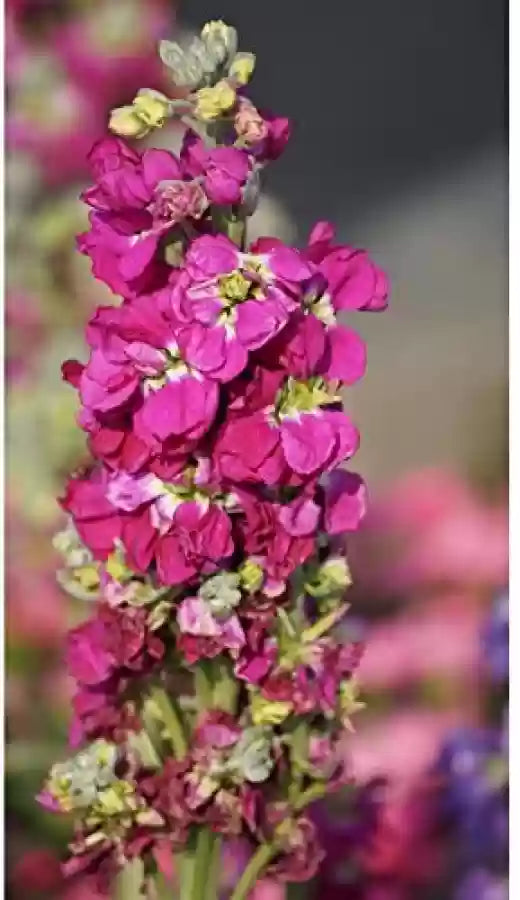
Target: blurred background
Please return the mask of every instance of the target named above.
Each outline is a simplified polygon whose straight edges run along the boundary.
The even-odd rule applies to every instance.
[[[139,87],[167,88],[155,50],[157,39],[195,31],[206,19],[221,17],[238,27],[242,46],[256,51],[258,62],[251,98],[294,121],[294,135],[283,158],[271,168],[253,230],[301,243],[317,218],[334,219],[341,241],[366,248],[389,273],[393,284],[390,310],[383,316],[364,316],[354,322],[369,344],[368,376],[344,398],[364,438],[356,465],[368,482],[373,502],[364,528],[349,548],[354,580],[350,626],[368,641],[360,676],[367,705],[348,744],[353,773],[366,790],[360,810],[340,806],[316,811],[330,855],[309,896],[372,900],[485,900],[506,898],[507,838],[507,251],[506,6],[499,0],[387,0],[296,2],[213,0],[6,0],[6,125],[7,561],[7,734],[8,896],[96,900],[95,890],[85,882],[62,884],[57,863],[67,837],[33,802],[44,772],[65,746],[70,689],[63,668],[63,635],[71,623],[87,614],[55,585],[52,536],[62,523],[56,503],[66,473],[83,461],[84,442],[75,424],[75,394],[60,382],[60,360],[82,354],[82,328],[94,305],[114,301],[90,273],[88,260],[75,251],[75,238],[87,220],[77,195],[89,180],[85,157],[92,143],[105,132],[108,109],[129,101]],[[180,136],[170,129],[160,139],[175,148]],[[277,897],[274,886],[264,885],[265,896]]]

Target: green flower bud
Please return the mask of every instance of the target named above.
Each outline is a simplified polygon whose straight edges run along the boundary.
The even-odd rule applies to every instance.
[[[188,88],[191,92],[204,85],[204,68],[202,62],[195,53],[190,52],[190,49],[185,51],[175,42],[164,40],[159,43],[159,54],[162,61],[171,71],[172,76],[177,86]]]
[[[72,523],[70,521],[65,529],[55,535],[53,539],[53,546],[62,556],[65,564],[63,568],[59,569],[56,576],[59,584],[68,594],[77,599],[84,600],[97,599],[100,585],[99,565],[93,558],[92,554],[82,543]]]
[[[359,700],[359,687],[355,678],[350,678],[341,682],[339,693],[339,697],[341,716],[344,725],[350,732],[354,730],[350,720],[351,716],[365,707],[365,703]]]
[[[268,778],[274,765],[274,761],[271,755],[272,735],[271,729],[260,726],[255,726],[244,731],[234,749],[230,762],[231,767],[239,771],[244,778],[253,783],[261,783]]]
[[[236,53],[238,44],[238,35],[235,28],[228,25],[222,20],[214,20],[206,23],[201,30],[201,39],[217,60],[218,64],[222,66],[233,59]]]
[[[229,616],[234,608],[237,607],[241,599],[241,593],[239,587],[239,578],[238,574],[231,572],[222,572],[208,579],[201,587],[198,594],[209,603],[212,613],[217,616]]]
[[[350,571],[346,559],[340,556],[331,557],[318,567],[308,573],[308,579],[305,583],[304,588],[307,593],[317,599],[322,610],[336,606],[340,601],[344,593],[352,582]]]
[[[133,573],[126,565],[124,561],[124,554],[122,550],[118,548],[111,554],[109,556],[105,564],[106,571],[114,581],[122,583],[129,581],[132,577]]]
[[[117,747],[103,740],[98,740],[85,750],[70,759],[53,766],[47,784],[47,788],[57,801],[62,809],[66,811],[85,809],[92,807],[97,802],[99,793],[104,790],[117,780],[115,774],[115,767],[117,760]]]
[[[324,380],[318,377],[311,378],[305,381],[298,381],[291,376],[278,394],[276,406],[279,416],[293,416],[305,411],[311,411],[322,405],[337,402],[340,398],[336,395],[330,393]]]

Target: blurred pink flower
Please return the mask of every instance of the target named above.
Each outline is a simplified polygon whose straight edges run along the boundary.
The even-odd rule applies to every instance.
[[[353,543],[351,556],[354,570],[367,588],[387,593],[438,585],[500,587],[508,581],[508,515],[505,503],[489,504],[455,474],[442,470],[430,469],[406,475],[378,500],[373,502],[358,540]]]
[[[27,569],[15,568],[13,559],[13,568],[7,572],[6,584],[7,606],[7,631],[10,641],[21,641],[34,647],[54,647],[62,642],[68,625],[67,614],[69,602],[56,584],[52,575],[44,571],[29,568],[30,562],[26,560]]]
[[[464,710],[432,711],[417,707],[391,713],[372,722],[365,720],[359,731],[350,737],[348,748],[349,763],[355,780],[362,783],[376,777],[387,777],[398,790],[420,778],[428,771],[435,761],[439,747],[449,729],[473,720],[471,714]]]
[[[28,294],[11,290],[6,293],[5,316],[5,321],[7,336],[7,356],[6,373],[9,380],[18,380],[31,375],[34,370],[38,352],[44,338],[44,322],[36,299]]]
[[[409,889],[426,883],[438,874],[442,858],[440,847],[433,839],[434,805],[434,796],[430,786],[426,781],[419,780],[404,789],[400,786],[390,785],[381,789],[381,804],[376,832],[372,840],[360,848],[359,857],[365,877],[372,878],[374,882],[367,894],[363,894],[363,900],[386,900],[418,896]]]
[[[62,884],[62,875],[59,860],[51,851],[44,849],[34,849],[25,852],[13,866],[11,877],[13,886],[25,894],[30,894],[34,892],[43,893],[57,890]]]
[[[28,75],[29,60],[22,68],[24,78],[32,78],[32,83],[25,85],[10,84],[12,99],[6,121],[6,143],[10,151],[22,150],[33,155],[48,185],[61,184],[80,176],[86,171],[86,156],[104,122],[104,113],[94,97],[83,88],[71,83],[56,65],[56,61],[41,54],[42,68],[39,72],[33,56],[32,64],[34,75]]]
[[[286,894],[284,885],[269,879],[264,879],[257,883],[250,895],[250,900],[284,900]]]
[[[144,84],[159,89],[164,81],[164,69],[156,53],[156,45],[161,38],[172,33],[173,23],[173,5],[163,0],[118,0],[118,2],[91,6],[86,4],[84,13],[71,18],[60,28],[54,32],[53,48],[62,61],[71,79],[78,85],[88,85],[88,89],[102,105],[108,107],[121,101]]]
[[[485,613],[472,594],[458,593],[453,595],[426,600],[418,605],[407,608],[394,618],[375,623],[370,629],[365,651],[358,672],[359,681],[364,689],[376,689],[391,690],[423,679],[448,678],[452,681],[470,682],[474,686],[480,667],[480,634]]]

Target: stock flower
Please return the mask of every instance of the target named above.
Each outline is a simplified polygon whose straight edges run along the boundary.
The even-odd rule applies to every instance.
[[[323,221],[317,223],[312,230],[305,256],[314,262],[327,282],[327,292],[336,311],[353,310],[380,311],[386,309],[388,301],[389,284],[385,273],[372,262],[366,252],[344,245],[334,245],[334,228],[330,223]]]
[[[68,480],[61,504],[70,521],[55,543],[65,560],[59,580],[72,595],[96,600],[93,616],[69,632],[66,667],[76,683],[69,740],[80,755],[53,768],[39,800],[52,811],[74,813],[76,821],[66,874],[94,873],[97,889],[108,890],[118,870],[139,859],[146,875],[140,891],[154,897],[154,867],[171,879],[171,856],[190,848],[190,871],[183,889],[202,884],[209,900],[217,890],[218,834],[248,842],[254,856],[241,875],[235,896],[247,896],[258,873],[279,881],[303,881],[313,877],[324,854],[305,806],[347,781],[342,741],[360,704],[355,676],[363,646],[340,640],[335,629],[348,610],[343,595],[351,579],[339,536],[356,530],[366,508],[366,489],[360,477],[340,468],[357,450],[360,435],[342,408],[339,390],[365,373],[365,346],[356,332],[336,320],[341,310],[384,308],[387,280],[364,252],[333,244],[332,227],[318,222],[303,253],[269,236],[250,244],[246,227],[257,201],[262,167],[281,153],[289,137],[289,121],[258,111],[243,93],[255,66],[254,54],[238,51],[237,31],[220,20],[208,23],[187,47],[161,40],[159,56],[184,93],[182,101],[150,89],[139,90],[132,104],[113,109],[108,127],[116,134],[142,138],[174,117],[187,125],[179,157],[163,149],[136,151],[116,135],[97,143],[89,156],[95,183],[81,194],[90,211],[90,229],[79,238],[79,249],[91,258],[93,273],[123,299],[119,305],[98,307],[87,326],[88,361],[66,360],[62,374],[80,395],[78,423],[86,433],[93,460]]]
[[[214,451],[215,464],[222,477],[234,482],[255,482],[269,484],[293,480],[299,481],[316,477],[334,468],[339,462],[352,456],[357,449],[359,439],[357,430],[346,414],[336,408],[337,398],[330,394],[319,378],[300,381],[288,377],[282,384],[270,405],[250,415],[233,416],[224,423],[216,439]]]
[[[207,195],[212,202],[223,205],[240,203],[242,196],[242,192],[250,173],[250,166],[248,156],[244,151],[231,147],[220,147],[208,152],[205,164],[205,170],[204,187]]]
[[[128,306],[99,308],[90,323],[88,331],[91,354],[86,366],[75,370],[82,406],[80,421],[85,429],[95,434],[101,425],[118,425],[118,414],[130,419],[131,426],[125,428],[134,437],[132,449],[139,465],[151,451],[161,452],[166,442],[180,459],[209,429],[217,411],[219,392],[217,383],[206,378],[199,372],[187,367],[181,357],[177,341],[178,333],[175,321],[161,310],[159,298],[143,296]],[[70,364],[64,375],[70,380]]]
[[[186,597],[180,604],[177,615],[177,620],[181,634],[178,646],[189,664],[206,657],[212,658],[225,650],[232,651],[238,651],[245,644],[245,637],[238,617],[233,613],[227,616],[217,616],[212,610],[209,602],[202,597]]]
[[[144,290],[144,286],[160,283],[161,275],[169,270],[156,254],[162,236],[185,220],[196,221],[204,215],[208,202],[200,184],[185,178],[181,162],[170,151],[150,149],[141,154],[130,149],[119,138],[107,138],[95,145],[89,158],[97,184],[83,192],[82,200],[93,209],[90,215],[90,230],[79,237],[79,249],[91,257],[95,275],[105,281],[114,292],[129,296]]]
[[[185,270],[172,288],[171,300],[174,313],[186,329],[180,340],[187,361],[206,373],[228,380],[240,373],[247,365],[249,352],[261,347],[286,325],[292,312],[297,308],[301,284],[309,275],[309,267],[295,250],[281,246],[268,253],[259,255],[243,253],[224,235],[200,237],[192,243],[186,255]]]

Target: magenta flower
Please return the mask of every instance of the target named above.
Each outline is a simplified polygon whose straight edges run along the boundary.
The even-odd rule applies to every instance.
[[[234,416],[225,422],[216,438],[214,453],[216,467],[221,477],[232,482],[247,482],[273,484],[278,482],[298,484],[329,471],[356,452],[359,439],[357,431],[346,414],[335,408],[335,398],[322,391],[316,382],[298,382],[288,379],[277,393],[273,404],[250,415]]]
[[[224,618],[218,617],[212,612],[210,604],[201,597],[187,597],[180,604],[177,615],[177,620],[181,634],[179,645],[186,658],[187,662],[191,664],[202,658],[212,658],[226,650],[236,652],[245,644],[245,636],[237,615],[232,614]]]
[[[240,203],[242,199],[242,192],[251,171],[248,155],[243,151],[230,147],[219,147],[208,153],[205,162],[205,175],[203,183],[207,195],[212,202],[223,205]]]
[[[385,310],[388,304],[389,283],[386,274],[371,261],[366,251],[360,250],[344,245],[333,245],[335,230],[329,222],[317,222],[312,231],[305,257],[315,263],[327,282],[329,295],[335,310],[355,310],[378,311]]]
[[[226,381],[239,374],[246,366],[249,352],[262,347],[288,323],[291,312],[297,309],[302,283],[311,275],[308,265],[296,251],[280,246],[265,254],[249,254],[240,252],[224,235],[200,237],[192,243],[186,257],[186,270],[172,288],[172,305],[176,316],[186,327],[186,332],[179,338],[188,362],[207,374],[221,379]]]
[[[117,427],[118,420],[125,419],[132,423],[133,445],[126,450],[130,457],[130,470],[136,457],[138,466],[150,453],[161,454],[166,442],[180,459],[185,459],[188,451],[209,429],[217,411],[219,392],[217,383],[206,379],[201,373],[188,368],[181,358],[177,342],[177,326],[171,316],[160,311],[160,298],[143,295],[130,306],[99,308],[89,325],[88,336],[92,350],[89,361],[84,368],[67,369],[64,375],[78,385],[82,406],[80,421],[84,428],[95,435],[101,426]],[[114,447],[109,435],[109,452]],[[101,440],[98,436],[98,451]]]
[[[79,249],[91,257],[94,273],[116,293],[130,297],[166,282],[169,269],[157,255],[159,243],[163,235],[186,219],[196,221],[204,215],[207,205],[207,200],[200,184],[185,179],[181,162],[170,151],[150,149],[141,154],[128,149],[121,139],[109,138],[97,143],[90,154],[90,162],[97,183],[82,194],[82,198],[92,209],[90,216],[91,229],[79,238]]]
[[[324,523],[326,531],[333,535],[357,530],[366,513],[367,501],[366,487],[359,475],[338,469],[329,475],[325,495],[325,514]]]

